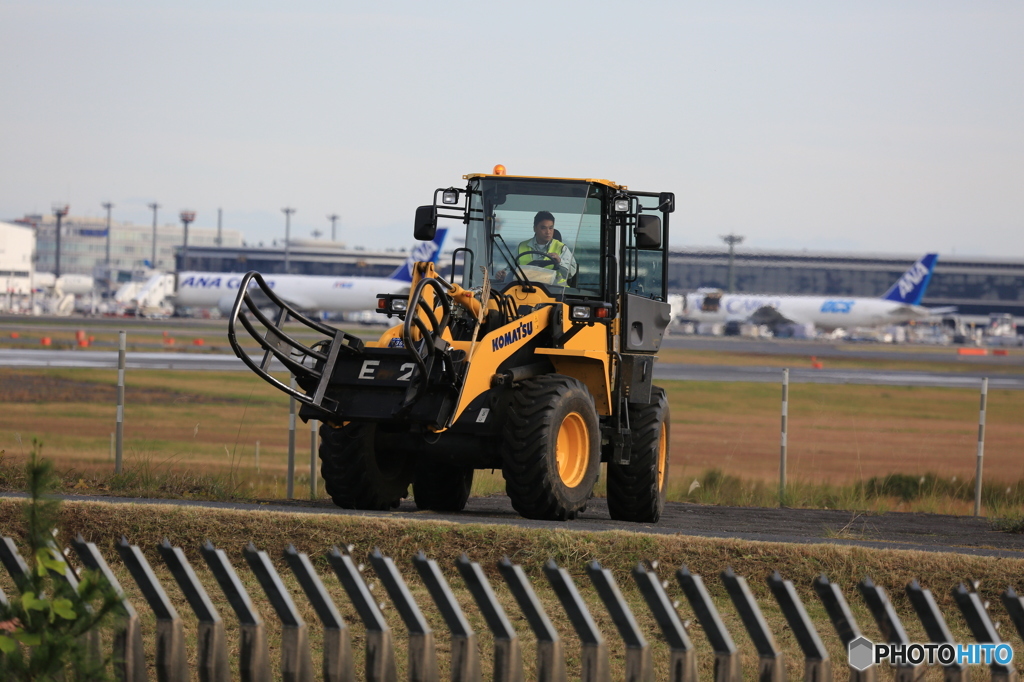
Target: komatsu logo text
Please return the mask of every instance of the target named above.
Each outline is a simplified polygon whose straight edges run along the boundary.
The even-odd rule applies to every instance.
[[[495,351],[517,342],[524,338],[531,336],[533,333],[533,321],[522,323],[516,328],[497,337],[492,340],[492,350]]]

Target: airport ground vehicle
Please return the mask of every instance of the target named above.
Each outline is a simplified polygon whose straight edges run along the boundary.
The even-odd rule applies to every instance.
[[[466,245],[456,250],[449,282],[428,263],[417,263],[409,295],[381,294],[377,311],[399,320],[375,342],[366,342],[301,315],[275,296],[257,272],[245,275],[230,318],[229,337],[236,354],[262,378],[301,401],[300,417],[322,420],[320,455],[327,492],[339,507],[388,510],[406,496],[410,485],[419,508],[455,512],[465,507],[475,469],[501,469],[514,508],[526,518],[570,520],[587,506],[603,462],[607,462],[608,502],[612,518],[641,522],[657,522],[664,504],[669,460],[669,409],[664,390],[652,385],[653,364],[670,318],[665,279],[669,216],[674,209],[674,194],[637,192],[607,180],[508,176],[498,166],[493,174],[468,175],[466,188],[437,189],[432,204],[416,209],[415,237],[432,240],[439,220],[458,220],[466,224]],[[548,212],[555,222],[555,238],[569,247],[577,268],[555,262],[548,252],[524,248],[539,212]],[[323,337],[306,346],[281,329],[288,315]],[[262,362],[248,356],[238,340],[238,323],[261,345]],[[269,372],[274,357],[294,374],[300,390],[293,390]],[[271,315],[253,302],[263,297],[278,307]],[[453,282],[461,258],[461,284]],[[261,296],[249,296],[250,286],[259,287]]]

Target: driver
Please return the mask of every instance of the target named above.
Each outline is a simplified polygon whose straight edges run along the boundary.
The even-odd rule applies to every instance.
[[[534,238],[523,241],[518,246],[517,263],[524,264],[546,269],[557,270],[556,284],[564,286],[567,282],[577,271],[578,267],[570,249],[562,242],[554,238],[554,217],[549,211],[540,211],[535,215],[533,224]]]

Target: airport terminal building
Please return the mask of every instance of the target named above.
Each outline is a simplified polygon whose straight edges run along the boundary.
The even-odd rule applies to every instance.
[[[736,251],[733,266],[736,293],[768,293],[797,295],[880,296],[923,254],[898,256],[885,254],[796,251],[762,251],[745,249]],[[927,307],[956,306],[961,314],[986,315],[990,313],[1008,313],[1024,318],[1024,258],[1015,259],[945,256],[940,254],[933,276],[922,303]],[[668,283],[671,293],[681,293],[703,287],[727,289],[729,278],[729,254],[725,248],[683,248],[671,250],[669,263]]]

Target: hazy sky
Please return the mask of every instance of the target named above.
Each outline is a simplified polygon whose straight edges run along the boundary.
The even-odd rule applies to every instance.
[[[241,229],[250,243],[284,236],[283,206],[294,206],[293,236],[329,229],[328,213],[342,215],[339,237],[352,245],[388,247],[410,245],[414,210],[438,187],[461,183],[461,175],[503,164],[514,174],[609,178],[639,190],[676,192],[672,244],[709,246],[731,230],[747,236],[747,246],[917,253],[931,251],[1024,258],[1024,4],[1018,1],[750,2],[329,2],[125,1],[61,2],[1,0],[0,9],[0,219],[49,210],[54,201],[70,202],[72,215],[102,215],[101,201],[115,202],[114,218],[149,224],[148,201],[162,204],[161,223],[174,220],[183,207],[197,210],[197,226],[215,226],[217,207],[223,208],[225,227]]]

